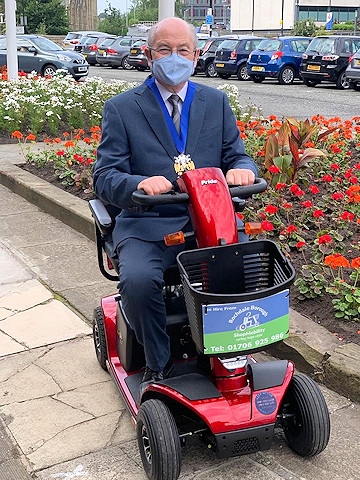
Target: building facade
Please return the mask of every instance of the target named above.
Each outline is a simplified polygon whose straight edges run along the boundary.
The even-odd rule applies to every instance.
[[[265,32],[274,33],[292,29],[296,21],[301,20],[313,19],[319,25],[325,25],[328,12],[332,12],[333,21],[340,22],[353,21],[355,17],[355,12],[360,10],[360,0],[183,0],[184,8],[184,19],[190,22],[203,23],[211,6],[215,23],[229,23],[232,32]]]
[[[69,18],[70,30],[72,31],[93,30],[97,30],[98,19],[97,6],[97,0],[63,0],[67,10]]]

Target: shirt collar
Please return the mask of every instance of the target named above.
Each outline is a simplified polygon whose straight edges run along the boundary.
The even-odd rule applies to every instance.
[[[170,92],[162,85],[155,79],[155,82],[159,90],[161,96],[164,102],[165,103],[172,94],[173,96],[173,92]],[[188,82],[186,82],[182,89],[178,92],[177,93],[183,103],[185,99],[188,87]]]

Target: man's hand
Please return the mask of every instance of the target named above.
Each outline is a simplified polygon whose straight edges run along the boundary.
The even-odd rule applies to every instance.
[[[173,187],[170,181],[165,178],[166,177],[160,176],[153,176],[141,181],[137,187],[137,191],[142,189],[149,195],[157,195],[171,191]]]
[[[230,185],[242,185],[244,186],[253,184],[255,180],[255,175],[251,170],[245,169],[231,169],[227,172],[226,176],[226,180],[229,186]]]

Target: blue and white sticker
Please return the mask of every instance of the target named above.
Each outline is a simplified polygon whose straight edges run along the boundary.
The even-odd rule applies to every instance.
[[[273,413],[276,409],[277,405],[277,402],[275,396],[269,392],[264,391],[266,392],[261,392],[256,395],[255,401],[255,405],[257,409],[261,414],[265,415],[269,415]]]

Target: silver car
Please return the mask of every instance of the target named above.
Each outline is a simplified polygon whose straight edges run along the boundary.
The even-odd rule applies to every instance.
[[[96,62],[102,65],[107,65],[112,67],[110,68],[116,68],[121,67],[125,69],[131,69],[134,67],[127,61],[130,51],[130,49],[134,42],[142,38],[141,37],[121,36],[116,38],[112,44],[108,46],[101,46],[98,51],[96,55]]]
[[[360,50],[357,51],[357,52],[350,56],[348,65],[345,72],[345,75],[350,87],[351,88],[357,91],[360,91]]]
[[[59,69],[67,70],[76,80],[82,79],[88,75],[89,69],[89,65],[83,55],[69,50],[65,50],[61,47],[50,40],[44,37],[36,35],[17,35],[16,40],[17,45],[18,69],[26,73],[30,73],[34,71],[44,76],[51,77]],[[7,65],[7,40],[5,35],[0,35],[0,66]]]

